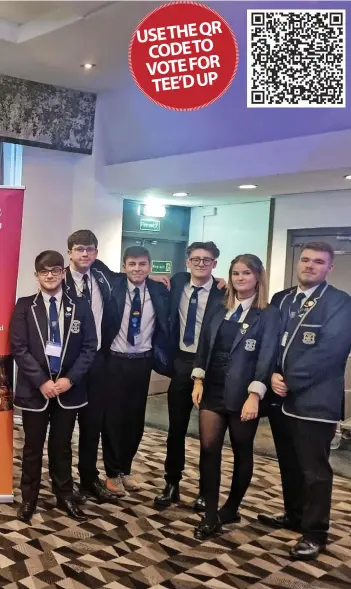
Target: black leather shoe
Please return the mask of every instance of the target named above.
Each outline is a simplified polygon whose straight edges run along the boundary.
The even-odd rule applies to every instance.
[[[85,504],[87,500],[87,496],[81,486],[75,483],[73,487],[73,490],[72,499],[76,504],[81,505]]]
[[[96,479],[87,490],[87,493],[93,496],[100,504],[107,503],[118,504],[118,497],[110,492],[102,482],[98,479]]]
[[[194,533],[194,537],[199,540],[206,540],[221,533],[222,529],[221,527],[221,523],[218,518],[216,523],[211,525],[207,524],[204,517],[202,521],[196,529],[195,527]]]
[[[193,505],[193,509],[197,512],[201,512],[205,511],[205,501],[204,497],[199,494],[195,501]]]
[[[23,502],[18,511],[17,515],[17,519],[23,522],[24,523],[30,524],[31,523],[31,519],[36,509],[36,503],[32,502]]]
[[[296,560],[300,560],[307,561],[314,560],[318,557],[320,553],[326,551],[326,545],[322,545],[308,539],[302,537],[297,543],[290,551],[291,557]]]
[[[229,524],[238,523],[241,521],[241,517],[238,511],[234,511],[228,507],[224,506],[218,511],[218,515],[220,522],[224,525]]]
[[[296,523],[290,520],[286,514],[281,515],[277,515],[259,514],[257,517],[258,521],[263,524],[276,529],[286,529],[298,532],[300,532],[300,526]]]
[[[79,522],[84,522],[88,520],[88,516],[74,503],[72,499],[68,498],[57,498],[57,508],[61,510],[66,512],[69,517]]]
[[[154,500],[154,505],[157,507],[169,507],[172,503],[176,503],[180,501],[179,488],[179,484],[174,485],[172,484],[167,484],[164,490],[161,495],[156,496]]]

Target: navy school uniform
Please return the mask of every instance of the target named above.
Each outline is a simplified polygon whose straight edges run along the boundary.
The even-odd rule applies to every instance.
[[[38,497],[41,478],[42,457],[48,424],[50,423],[48,446],[49,463],[53,492],[59,498],[70,498],[73,490],[73,483],[71,471],[72,459],[71,441],[78,407],[83,407],[87,402],[86,375],[94,359],[97,345],[96,329],[91,311],[86,302],[75,303],[63,291],[62,296],[63,327],[62,348],[59,371],[55,376],[51,371],[49,358],[46,354],[46,343],[48,339],[48,318],[42,293],[18,299],[13,315],[10,329],[12,353],[18,368],[14,405],[22,410],[23,427],[25,434],[25,442],[23,452],[21,489],[23,501],[35,504]],[[62,377],[68,378],[73,385],[69,390],[52,399],[44,399],[39,387],[49,380],[56,380]]]

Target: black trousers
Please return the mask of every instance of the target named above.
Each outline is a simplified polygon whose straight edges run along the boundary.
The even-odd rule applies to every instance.
[[[131,359],[127,357],[122,358],[111,354],[107,363],[107,398],[102,437],[103,441],[105,466],[107,478],[113,478],[121,474],[130,475],[132,462],[138,449],[144,430],[146,405],[152,366],[152,358]]]
[[[167,443],[167,454],[165,464],[165,479],[168,484],[177,484],[181,479],[185,464],[185,441],[191,413],[193,406],[192,396],[193,384],[191,376],[195,354],[184,352],[180,352],[175,361],[174,368],[174,374],[171,381],[168,392],[168,405],[169,425]]]
[[[46,410],[39,412],[23,410],[22,415],[24,434],[25,438],[23,452],[21,487],[23,502],[37,502],[41,480],[42,464],[44,446],[48,425],[50,425],[48,441],[48,450],[49,472],[52,482],[52,492],[59,498],[69,498],[72,494],[73,487],[72,470],[72,436],[78,411],[74,409],[63,409],[56,399],[50,399]]]
[[[289,518],[300,527],[305,537],[320,544],[326,544],[328,535],[333,481],[333,472],[329,462],[330,446],[336,430],[336,424],[298,419],[284,415],[277,406],[277,411],[270,410],[269,417],[281,471],[285,510]]]
[[[82,408],[78,412],[79,434],[79,455],[78,470],[82,487],[89,488],[99,475],[97,468],[98,451],[101,433],[103,425],[103,418],[106,400],[106,359],[100,350],[96,356],[87,376],[88,398],[88,405]]]

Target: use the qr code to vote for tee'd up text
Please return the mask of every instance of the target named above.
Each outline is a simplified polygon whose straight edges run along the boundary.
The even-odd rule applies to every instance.
[[[341,108],[346,106],[346,23],[346,10],[248,10],[247,17],[247,107],[276,107],[294,108],[298,107]]]

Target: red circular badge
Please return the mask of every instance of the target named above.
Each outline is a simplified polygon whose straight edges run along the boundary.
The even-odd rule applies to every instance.
[[[239,55],[237,41],[227,22],[216,12],[210,8],[196,2],[185,2],[179,1],[160,6],[145,17],[133,34],[129,48],[129,64],[131,73],[140,90],[158,105],[172,110],[185,111],[196,110],[209,105],[222,96],[229,87],[237,71]]]

